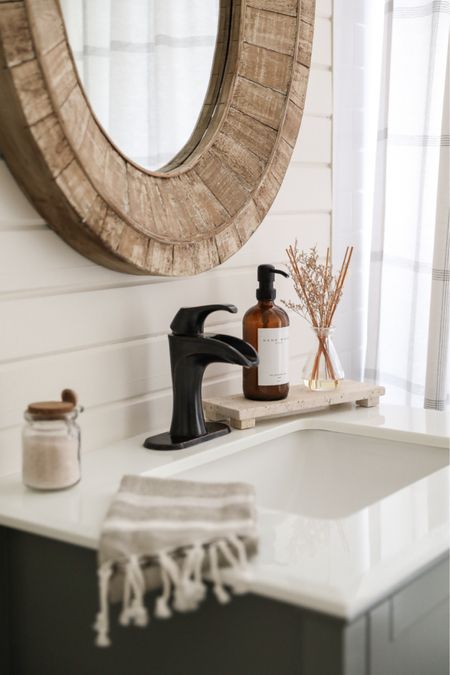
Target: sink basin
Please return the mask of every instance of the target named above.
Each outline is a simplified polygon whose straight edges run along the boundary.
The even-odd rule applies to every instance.
[[[300,430],[243,450],[180,473],[176,477],[202,481],[244,481],[255,485],[258,505],[263,508],[323,519],[339,519],[360,510],[448,465],[449,453],[445,448],[321,430]]]

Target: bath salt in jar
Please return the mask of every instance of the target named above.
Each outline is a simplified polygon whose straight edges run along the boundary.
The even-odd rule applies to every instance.
[[[28,487],[39,490],[57,490],[72,486],[79,482],[81,475],[80,452],[80,430],[76,420],[80,410],[77,406],[76,395],[70,390],[63,390],[61,401],[38,402],[30,404],[24,414],[26,423],[23,429],[22,440],[22,473],[23,483]]]

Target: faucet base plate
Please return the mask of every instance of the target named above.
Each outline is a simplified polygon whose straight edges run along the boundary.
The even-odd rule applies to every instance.
[[[144,442],[144,448],[165,451],[184,449],[200,443],[206,442],[226,434],[230,433],[231,429],[227,424],[219,422],[206,422],[207,433],[201,436],[196,437],[177,442],[173,441],[169,431],[147,438]]]

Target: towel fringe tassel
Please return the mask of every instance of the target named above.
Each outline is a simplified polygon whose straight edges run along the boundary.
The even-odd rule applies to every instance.
[[[123,601],[122,610],[119,619],[121,625],[125,626],[134,622],[135,626],[143,627],[147,626],[149,619],[147,610],[144,604],[145,580],[138,556],[131,554],[125,566]]]
[[[94,630],[97,632],[96,645],[100,647],[106,647],[110,646],[109,631],[109,608],[108,599],[109,583],[112,573],[112,563],[108,561],[100,566],[98,570],[99,586],[99,603],[100,609],[97,615]]]
[[[205,557],[205,550],[201,544],[195,544],[194,549],[195,549],[194,570],[193,576],[196,587],[196,591],[198,596],[199,602],[203,601],[206,596],[207,589],[205,584],[203,581],[203,568]]]
[[[246,550],[243,542],[235,535],[233,534],[228,536],[228,543],[236,549],[238,557],[236,567],[239,571],[241,575],[240,579],[233,582],[233,589],[236,595],[240,595],[245,594],[248,590],[248,562]]]
[[[215,542],[210,544],[209,550],[210,566],[210,571],[213,583],[213,590],[217,599],[221,604],[225,604],[230,601],[230,597],[223,585],[223,581],[218,563],[218,543]]]
[[[203,568],[208,557],[209,571],[213,584],[213,591],[219,603],[224,604],[230,602],[230,596],[224,586],[224,581],[219,562],[219,552],[232,569],[237,570],[245,576],[247,568],[247,557],[244,544],[235,534],[205,545],[198,543],[190,547],[182,558],[178,560],[167,552],[159,552],[158,559],[161,573],[162,593],[155,601],[154,616],[159,619],[169,619],[172,615],[170,600],[173,591],[173,607],[176,611],[184,613],[196,610],[206,595],[206,586],[203,580]],[[143,628],[148,624],[149,618],[147,610],[144,604],[145,580],[138,555],[131,555],[125,565],[122,609],[119,620],[124,627],[132,623]],[[101,565],[98,571],[100,607],[94,627],[97,633],[96,646],[106,647],[110,645],[108,600],[109,584],[113,568],[111,561]],[[236,594],[246,593],[247,587],[246,580],[241,578],[239,581],[227,582]]]
[[[169,603],[171,592],[171,582],[170,577],[160,558],[160,563],[162,587],[162,594],[156,599],[154,611],[155,617],[161,619],[167,619],[172,616],[172,612],[170,608]]]

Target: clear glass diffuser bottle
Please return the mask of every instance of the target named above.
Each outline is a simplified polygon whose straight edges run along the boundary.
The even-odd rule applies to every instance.
[[[303,370],[303,380],[305,385],[312,390],[321,391],[335,389],[344,377],[344,372],[340,360],[333,343],[331,336],[334,331],[334,327],[313,327],[316,338],[314,347],[308,357]]]

